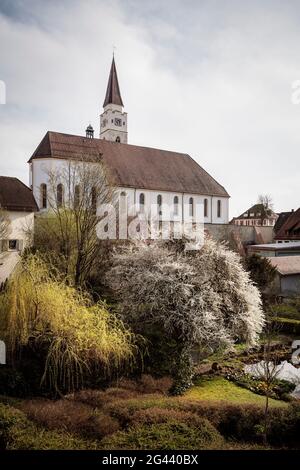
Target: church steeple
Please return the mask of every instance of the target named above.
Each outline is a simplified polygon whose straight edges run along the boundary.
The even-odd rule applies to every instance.
[[[104,110],[100,117],[100,138],[119,143],[127,143],[127,113],[123,112],[123,102],[121,96],[114,57],[113,57],[109,77],[106,94],[103,106]]]
[[[118,80],[116,68],[115,64],[114,55],[113,57],[110,72],[107,88],[106,94],[103,106],[104,107],[109,104],[113,104],[122,106],[123,108],[123,102],[121,96]]]

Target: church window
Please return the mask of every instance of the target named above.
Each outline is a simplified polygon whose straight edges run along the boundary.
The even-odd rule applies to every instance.
[[[63,186],[61,183],[57,185],[57,192],[56,197],[57,205],[58,207],[62,207],[64,200],[64,193]]]
[[[140,212],[144,212],[145,198],[144,192],[143,194],[142,192],[139,196],[139,206]]]
[[[96,213],[97,207],[97,191],[95,187],[92,187],[91,194],[91,204],[93,212]]]
[[[158,214],[161,215],[162,215],[162,196],[159,194],[157,197],[157,198]]]
[[[179,211],[179,207],[178,205],[179,201],[178,196],[175,196],[174,199],[173,203],[174,205],[174,215],[178,215]]]
[[[208,199],[205,198],[204,201],[204,217],[208,217]]]
[[[122,142],[121,141],[119,136],[117,136],[116,141],[118,143]]]
[[[221,205],[221,200],[218,200],[217,203],[217,217],[220,218],[221,216],[221,211],[222,213],[221,208],[222,210]]]
[[[42,209],[48,208],[47,207],[47,185],[43,183],[40,187],[40,205]]]
[[[194,201],[192,197],[189,200],[189,216],[192,217],[194,216]]]
[[[78,185],[75,186],[74,195],[74,207],[75,209],[79,207],[80,201],[80,186]]]
[[[122,197],[126,197],[126,192],[122,191],[120,195]]]

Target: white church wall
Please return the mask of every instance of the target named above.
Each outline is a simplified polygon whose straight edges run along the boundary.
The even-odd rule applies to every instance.
[[[130,216],[135,215],[135,206],[139,207],[140,194],[143,193],[145,198],[144,210],[146,214],[150,215],[151,211],[157,204],[157,197],[161,194],[162,200],[162,220],[182,221],[186,222],[191,220],[189,212],[189,200],[193,197],[194,205],[194,221],[199,222],[219,224],[227,224],[229,215],[228,210],[228,198],[202,195],[173,192],[127,188],[118,188],[118,193],[125,192],[127,197],[127,206],[132,209],[128,211]],[[39,207],[41,210],[41,201],[40,190],[41,184],[46,184],[48,189],[48,196],[51,197],[49,191],[50,191],[49,182],[49,172],[61,173],[65,171],[70,163],[63,160],[50,158],[48,159],[35,159],[32,163],[32,180],[31,182],[34,196]],[[178,196],[178,215],[174,214],[174,197]],[[207,199],[207,216],[204,218],[204,200]],[[221,217],[218,217],[218,200],[221,200]]]
[[[212,223],[217,224],[227,224],[229,221],[229,198],[225,198],[213,196],[212,199]],[[218,217],[218,200],[222,201],[221,202],[221,215],[222,216]]]
[[[228,204],[228,198],[206,196],[196,195],[191,193],[187,194],[172,192],[137,189],[123,187],[125,188],[118,188],[119,194],[124,193],[126,194],[128,207],[133,209],[129,213],[129,215],[135,215],[134,206],[139,207],[139,202],[140,194],[143,193],[145,198],[144,210],[146,214],[151,214],[151,209],[157,205],[157,199],[158,195],[162,195],[162,220],[182,221],[186,222],[191,220],[189,212],[189,201],[192,196],[194,203],[194,221],[207,223],[228,224],[229,217]],[[174,215],[174,197],[178,196],[178,215]],[[221,200],[221,217],[218,217],[217,210],[217,200]],[[204,200],[207,199],[207,216],[204,218]],[[169,210],[165,209],[168,205]]]

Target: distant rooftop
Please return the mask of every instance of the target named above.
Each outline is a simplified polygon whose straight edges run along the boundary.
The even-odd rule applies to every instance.
[[[264,250],[262,251],[268,250],[270,251],[285,250],[300,249],[300,242],[290,242],[288,243],[271,243],[267,244],[251,245],[250,244],[248,248],[252,250]]]
[[[29,188],[17,178],[13,177],[0,176],[0,208],[9,211],[16,211],[33,212],[38,210],[33,194],[30,188]]]
[[[268,258],[272,265],[281,275],[287,275],[300,274],[300,256],[280,256],[276,257],[268,257]]]

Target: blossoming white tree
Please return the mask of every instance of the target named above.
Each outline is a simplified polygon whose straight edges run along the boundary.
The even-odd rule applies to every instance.
[[[124,319],[147,337],[147,328],[156,327],[161,328],[166,338],[175,340],[176,346],[177,375],[183,374],[183,370],[190,361],[192,349],[197,346],[212,352],[221,346],[231,345],[239,339],[251,345],[255,344],[264,324],[264,319],[259,291],[253,284],[240,262],[239,256],[222,245],[208,239],[201,250],[189,252],[175,249],[176,244],[172,246],[158,242],[148,244],[141,242],[124,248],[123,253],[115,253],[114,264],[107,276],[108,283],[118,296],[121,310]]]

